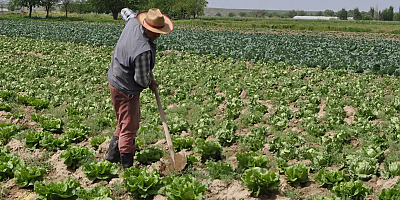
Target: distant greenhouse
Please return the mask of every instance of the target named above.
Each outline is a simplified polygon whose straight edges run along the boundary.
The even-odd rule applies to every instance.
[[[334,17],[318,16],[296,16],[292,18],[295,19],[299,19],[314,20],[339,20],[339,18],[338,17]],[[354,20],[353,17],[348,17],[347,20]]]
[[[336,17],[332,17],[320,16],[296,16],[292,18],[297,19],[302,19],[317,20],[337,20],[340,18]]]

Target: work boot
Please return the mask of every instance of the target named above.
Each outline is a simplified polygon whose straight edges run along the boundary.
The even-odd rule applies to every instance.
[[[110,142],[108,151],[105,157],[105,159],[111,162],[115,163],[119,163],[121,161],[119,149],[118,142],[119,138],[115,136],[113,136]]]
[[[134,153],[121,153],[120,156],[122,165],[124,170],[133,166],[133,163]]]

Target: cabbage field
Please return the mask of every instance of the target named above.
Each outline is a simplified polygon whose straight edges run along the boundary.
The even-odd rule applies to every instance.
[[[141,93],[141,126],[136,139],[137,149],[134,166],[123,172],[121,164],[113,164],[103,160],[116,123],[107,81],[107,73],[113,49],[123,26],[118,24],[94,24],[0,20],[0,168],[1,199],[148,199],[296,199],[319,200],[354,199],[399,199],[400,151],[400,84],[397,78],[399,74],[400,46],[398,41],[286,35],[282,34],[243,33],[227,31],[211,31],[180,28],[156,40],[159,49],[154,74],[160,86],[159,92],[176,152],[185,151],[188,156],[188,165],[180,174],[168,175],[160,159],[169,155],[154,95],[149,89]]]

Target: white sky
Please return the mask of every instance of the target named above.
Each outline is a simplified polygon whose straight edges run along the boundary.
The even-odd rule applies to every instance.
[[[353,9],[357,7],[362,11],[369,11],[370,7],[374,7],[375,8],[378,4],[378,9],[382,10],[390,6],[394,6],[394,12],[399,12],[400,0],[207,0],[208,2],[207,7],[212,8],[221,8],[244,9],[254,9],[277,10],[294,10],[317,11],[323,11],[327,9],[332,10],[336,12],[344,8],[347,10]]]

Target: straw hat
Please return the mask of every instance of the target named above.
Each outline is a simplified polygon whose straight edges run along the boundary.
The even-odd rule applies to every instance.
[[[155,33],[166,34],[170,33],[174,28],[174,26],[172,20],[168,17],[166,15],[162,14],[160,10],[156,8],[152,8],[147,11],[142,12],[137,15],[137,19],[139,22],[141,24],[147,29]]]

